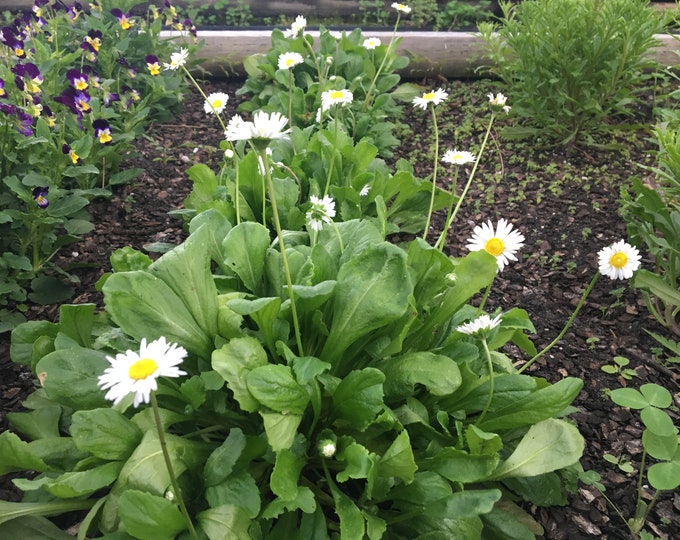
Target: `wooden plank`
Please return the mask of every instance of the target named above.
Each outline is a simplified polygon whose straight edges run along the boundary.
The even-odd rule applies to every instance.
[[[406,55],[410,58],[410,64],[399,73],[406,78],[418,78],[441,75],[447,78],[464,78],[478,76],[477,69],[486,63],[483,59],[484,41],[473,32],[434,32],[414,31],[398,33],[402,40],[398,53]],[[241,30],[232,31],[199,31],[198,36],[205,43],[196,56],[201,60],[199,70],[212,77],[241,76],[245,73],[242,65],[245,58],[253,54],[266,53],[271,45],[271,31]],[[671,35],[661,34],[655,36],[661,44],[652,50],[650,56],[664,66],[675,66],[680,64],[680,42]],[[389,43],[392,32],[367,32],[365,37],[379,37],[384,44]],[[165,38],[177,37],[177,32],[163,32]],[[318,32],[311,31],[307,33],[318,39]]]

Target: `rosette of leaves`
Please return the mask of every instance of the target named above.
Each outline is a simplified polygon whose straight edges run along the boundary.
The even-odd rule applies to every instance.
[[[398,159],[394,173],[378,155],[378,148],[364,139],[356,143],[345,131],[311,126],[303,130],[295,129],[291,135],[291,144],[272,143],[271,172],[274,179],[280,219],[284,227],[293,230],[301,230],[305,224],[304,205],[311,194],[324,193],[326,184],[339,209],[336,219],[345,221],[362,217],[377,218],[384,215],[383,224],[387,233],[402,232],[418,233],[423,230],[428,212],[432,187],[431,178],[421,179],[414,176],[413,167],[406,159]],[[188,175],[192,183],[192,191],[184,201],[182,210],[173,212],[181,215],[188,221],[197,214],[208,209],[216,209],[232,222],[236,222],[236,206],[238,197],[240,219],[262,222],[264,209],[266,219],[270,222],[273,214],[270,201],[263,189],[261,165],[256,153],[250,152],[243,157],[225,161],[218,174],[205,164],[197,164],[188,169]],[[437,187],[433,209],[439,210],[449,205],[451,195]],[[281,167],[280,162],[289,164]]]
[[[488,400],[490,380],[480,342],[453,329],[476,314],[467,301],[495,278],[496,259],[481,251],[453,261],[419,239],[401,247],[386,242],[380,228],[368,220],[350,220],[322,230],[312,248],[306,233],[286,232],[287,253],[301,331],[301,351],[293,338],[290,303],[279,250],[266,227],[250,221],[233,226],[219,211],[209,209],[192,220],[189,239],[154,262],[131,249],[114,254],[115,271],[103,283],[107,314],[94,315],[94,305],[63,306],[59,323],[29,322],[14,330],[11,351],[14,361],[30,365],[43,384],[24,404],[30,412],[13,414],[10,419],[22,438],[9,431],[0,435],[0,472],[31,470],[38,474],[15,482],[27,495],[22,503],[0,503],[0,533],[5,536],[32,528],[56,539],[55,527],[44,517],[83,508],[80,536],[102,533],[142,539],[183,537],[184,523],[172,498],[150,409],[133,410],[130,398],[110,408],[95,380],[108,363],[104,356],[136,347],[137,340],[162,336],[185,347],[190,356],[181,366],[189,374],[182,380],[160,381],[157,395],[174,469],[195,524],[209,538],[326,538],[361,539],[435,537],[474,539],[481,537],[532,538],[541,528],[513,501],[524,500],[540,505],[563,504],[566,484],[561,473],[578,462],[584,443],[576,428],[563,417],[583,383],[570,377],[555,384],[517,373],[500,347],[511,341],[530,352],[534,349],[523,332],[534,330],[524,311],[511,309],[487,343],[493,360],[495,388],[486,415],[479,415]]]
[[[239,106],[239,111],[252,112],[261,109],[267,111],[288,111],[292,94],[292,125],[304,128],[317,122],[317,112],[321,106],[321,94],[326,90],[347,89],[353,93],[353,101],[344,108],[348,112],[342,115],[343,128],[356,142],[363,139],[377,147],[380,156],[389,157],[399,141],[393,135],[394,123],[401,117],[401,106],[394,100],[400,77],[395,71],[406,67],[409,59],[396,53],[400,38],[370,50],[362,46],[365,39],[360,28],[336,37],[326,28],[320,27],[317,45],[312,34],[304,33],[294,38],[286,38],[279,29],[272,30],[272,46],[266,54],[254,55],[243,61],[248,76],[243,86],[237,93],[251,96]],[[298,52],[304,59],[303,63],[292,68],[292,78],[288,70],[278,69],[278,56],[288,52]]]

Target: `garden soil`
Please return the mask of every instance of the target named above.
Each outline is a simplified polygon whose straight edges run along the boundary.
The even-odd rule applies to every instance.
[[[620,144],[616,150],[541,148],[533,142],[507,142],[502,138],[503,128],[513,122],[512,114],[495,124],[488,150],[481,159],[477,178],[449,234],[446,249],[452,257],[466,254],[465,244],[476,224],[505,217],[527,237],[519,259],[498,275],[486,309],[520,307],[528,312],[537,330],[532,338],[539,349],[554,340],[568,319],[597,269],[597,250],[626,236],[626,227],[619,214],[619,191],[629,185],[633,174],[645,178],[649,173],[639,165],[653,163],[654,144],[643,131],[608,141]],[[601,277],[565,338],[527,371],[555,383],[566,376],[582,378],[585,386],[575,402],[577,412],[571,416],[587,441],[582,467],[600,473],[607,495],[628,518],[634,513],[637,477],[602,459],[606,453],[631,462],[636,469],[642,454],[641,439],[642,426],[637,413],[613,406],[605,390],[656,382],[671,390],[677,406],[680,376],[677,366],[663,364],[658,345],[645,331],[665,332],[649,315],[641,296],[621,281],[613,282]],[[192,186],[185,172],[195,161],[217,166],[222,156],[218,146],[222,136],[218,123],[205,113],[198,93],[187,94],[184,110],[169,123],[153,125],[137,143],[136,154],[126,161],[129,166],[143,167],[145,172],[131,184],[116,187],[110,199],[92,201],[89,208],[96,229],[79,243],[65,247],[55,261],[79,279],[72,303],[93,302],[102,307],[102,298],[93,285],[110,268],[109,255],[116,249],[127,245],[142,250],[154,243],[179,244],[186,236],[182,220],[167,213],[181,207]],[[541,508],[528,504],[524,507],[544,527],[542,539],[562,540],[631,538],[622,520],[597,490],[581,484],[565,506]],[[499,90],[489,81],[429,81],[420,81],[424,89],[442,87],[450,93],[448,101],[437,109],[442,151],[455,147],[476,153],[488,122],[488,92]],[[404,128],[397,134],[403,141],[394,154],[413,163],[417,177],[431,174],[434,136],[430,113],[405,106]],[[8,429],[6,413],[22,410],[21,403],[37,384],[29,371],[9,360],[9,334],[0,334],[0,431]],[[650,516],[647,530],[664,539],[680,538],[680,493],[666,493]],[[243,81],[206,82],[204,91],[228,91],[232,97],[224,118],[229,118],[242,98],[233,95]],[[617,356],[628,358],[636,375],[629,379],[600,370]],[[57,320],[59,306],[28,306],[28,319]],[[9,474],[0,478],[0,500],[21,500]],[[435,217],[428,239],[435,241],[445,219],[440,215]],[[443,166],[438,170],[442,187],[450,184],[452,171]],[[643,102],[637,121],[651,122],[650,107]],[[511,348],[506,351],[519,366],[528,356]],[[651,500],[652,492],[645,485],[642,497]]]

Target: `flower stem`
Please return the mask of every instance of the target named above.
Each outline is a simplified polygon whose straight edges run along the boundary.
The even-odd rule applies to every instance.
[[[400,13],[397,13],[397,16],[390,41],[387,47],[381,63],[371,81],[365,96],[364,103],[362,107],[362,112],[366,111],[371,102],[371,96],[378,78],[382,71],[390,54],[393,44],[395,40],[398,27],[400,20]]]
[[[490,353],[486,339],[486,335],[482,339],[482,343],[484,350],[486,358],[487,363],[487,367],[489,374],[489,392],[487,400],[483,409],[480,415],[475,422],[475,426],[481,423],[485,417],[490,407],[492,400],[494,392],[494,374],[493,365]]]
[[[289,297],[291,305],[291,311],[298,352],[298,356],[304,356],[299,323],[297,313],[291,276],[284,241],[283,234],[280,222],[273,182],[268,162],[268,158],[266,152],[266,147],[258,148],[265,171],[265,176],[270,197],[272,208],[273,219],[278,238],[279,244]]]
[[[584,305],[588,296],[592,290],[600,275],[599,270],[592,279],[588,286],[585,290],[578,304],[562,330],[558,335],[551,343],[538,353],[519,369],[518,368],[518,373],[522,373],[536,361],[544,355],[555,345],[559,342],[573,323],[576,317]]]
[[[486,146],[495,117],[495,113],[492,112],[482,144],[480,148],[478,156],[474,163],[471,173],[452,214],[447,217],[447,220],[438,240],[434,246],[441,251],[443,251],[447,234],[451,224],[457,215],[470,187],[477,170],[480,161]]]
[[[185,505],[172,464],[168,450],[157,401],[155,391],[150,391],[150,398],[159,440],[167,471],[171,481],[175,497],[176,497],[182,514],[187,524],[188,529],[192,539],[198,540],[198,536],[194,527],[190,516]]]
[[[432,180],[432,187],[430,201],[427,218],[423,234],[423,240],[426,240],[433,212],[435,198],[437,186],[438,159],[439,149],[439,139],[438,126],[435,108],[431,104],[431,109],[432,113],[435,139],[434,160]]]

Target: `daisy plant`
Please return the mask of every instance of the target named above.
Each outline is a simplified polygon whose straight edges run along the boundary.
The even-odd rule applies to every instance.
[[[155,392],[158,389],[158,377],[177,377],[188,374],[178,368],[187,355],[187,351],[174,343],[168,343],[163,336],[149,343],[142,337],[139,351],[129,350],[114,357],[107,356],[110,365],[98,379],[98,386],[107,391],[105,398],[113,401],[114,405],[119,404],[132,393],[134,407],[151,402],[154,420],[156,425],[159,443],[173,490],[173,499],[177,501],[192,539],[197,539],[198,537],[186,507],[182,492],[179,486],[166,443],[163,425]]]
[[[507,104],[507,98],[502,93],[488,94],[491,114],[477,158],[468,151],[461,151],[455,150],[447,151],[442,159],[446,163],[459,166],[472,163],[473,165],[467,181],[453,208],[453,202],[456,197],[455,189],[457,189],[458,167],[456,167],[452,184],[451,199],[444,227],[435,245],[438,249],[443,250],[445,246],[448,232],[460,209],[475,176],[479,163],[479,159],[485,151],[489,136],[496,117],[497,112],[502,111],[508,114],[511,108]]]
[[[577,305],[561,331],[552,342],[535,355],[518,370],[519,374],[523,372],[556,345],[566,333],[583,307],[590,293],[602,274],[613,280],[619,280],[630,279],[639,268],[641,259],[638,249],[623,240],[620,240],[598,251],[598,270],[584,291]]]
[[[439,89],[427,92],[419,96],[414,97],[412,102],[414,106],[425,110],[430,106],[432,116],[435,142],[434,147],[434,160],[432,178],[432,187],[429,207],[425,226],[423,234],[423,240],[426,240],[429,229],[432,214],[434,210],[434,205],[437,186],[436,187],[438,165],[439,147],[439,132],[435,107],[445,101],[449,94],[440,88]]]

